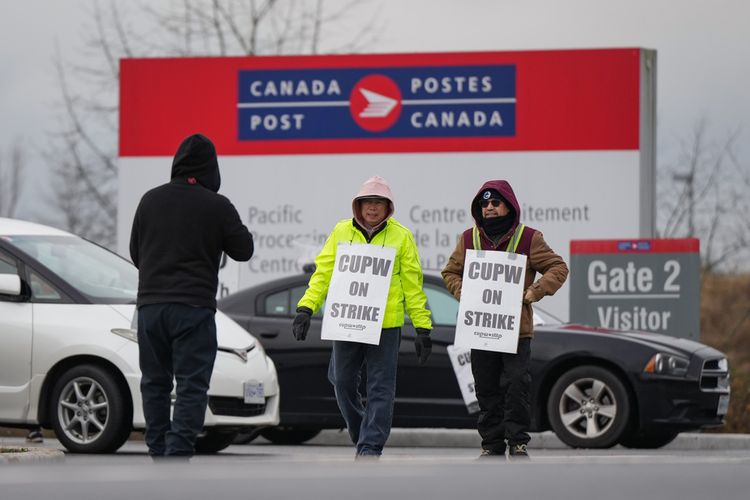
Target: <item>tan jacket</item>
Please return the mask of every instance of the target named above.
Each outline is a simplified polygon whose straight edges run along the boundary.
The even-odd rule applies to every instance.
[[[533,302],[537,302],[546,295],[553,295],[564,283],[569,272],[567,266],[561,257],[550,248],[545,241],[541,232],[536,231],[532,238],[530,250],[527,260],[524,291],[531,290],[533,294]],[[465,257],[464,239],[460,237],[458,243],[441,274],[448,290],[460,301]],[[533,337],[533,311],[531,303],[524,301],[519,331],[519,337]],[[541,277],[535,282],[536,273],[540,273]]]

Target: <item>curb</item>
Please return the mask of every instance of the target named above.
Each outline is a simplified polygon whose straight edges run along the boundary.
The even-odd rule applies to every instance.
[[[698,449],[707,450],[727,450],[750,449],[750,434],[712,434],[684,433],[677,436],[675,440],[664,448],[672,450],[694,450]]]
[[[36,447],[21,447],[29,450],[24,452],[18,452],[0,453],[0,465],[11,464],[16,464],[63,463],[66,457],[62,451],[55,449]]]
[[[387,445],[396,447],[477,448],[481,448],[481,439],[475,430],[459,429],[416,429],[394,428],[391,432]],[[674,441],[661,449],[665,450],[711,450],[750,449],[750,434],[716,434],[682,433],[676,437]],[[537,433],[530,433],[531,437],[530,447],[541,449],[570,449],[552,431]],[[350,446],[351,442],[346,431],[332,430],[324,430],[315,438],[308,442],[313,445],[329,445]]]

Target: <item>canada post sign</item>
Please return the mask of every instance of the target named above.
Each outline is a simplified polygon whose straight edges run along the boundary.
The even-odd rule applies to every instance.
[[[242,141],[269,140],[393,138],[496,137],[513,137],[516,132],[516,65],[476,65],[474,66],[316,69],[294,70],[240,70],[238,77],[238,139]]]
[[[647,331],[696,340],[700,340],[700,269],[699,240],[689,238],[685,239],[611,240],[571,240],[570,321],[609,329]]]

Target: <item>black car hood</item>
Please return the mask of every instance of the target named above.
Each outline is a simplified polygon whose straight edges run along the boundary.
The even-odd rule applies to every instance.
[[[657,333],[634,331],[626,331],[609,329],[577,324],[566,324],[555,327],[548,326],[544,327],[538,327],[538,329],[548,328],[559,330],[563,332],[585,333],[584,334],[626,338],[658,348],[664,348],[691,354],[708,347],[704,344],[687,339],[677,338]]]

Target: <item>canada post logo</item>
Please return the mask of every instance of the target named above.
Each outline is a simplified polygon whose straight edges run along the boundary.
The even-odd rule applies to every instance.
[[[402,99],[400,90],[394,81],[383,75],[368,75],[356,83],[350,95],[349,102],[350,113],[355,123],[365,130],[372,132],[380,132],[391,128],[400,116],[402,108]]]
[[[617,243],[617,247],[618,251],[626,252],[651,251],[651,246],[652,246],[650,241],[621,241]]]
[[[516,103],[516,69],[514,65],[484,65],[476,66],[286,70],[243,70],[238,73],[238,138],[243,141],[268,140],[375,138],[515,137]]]

